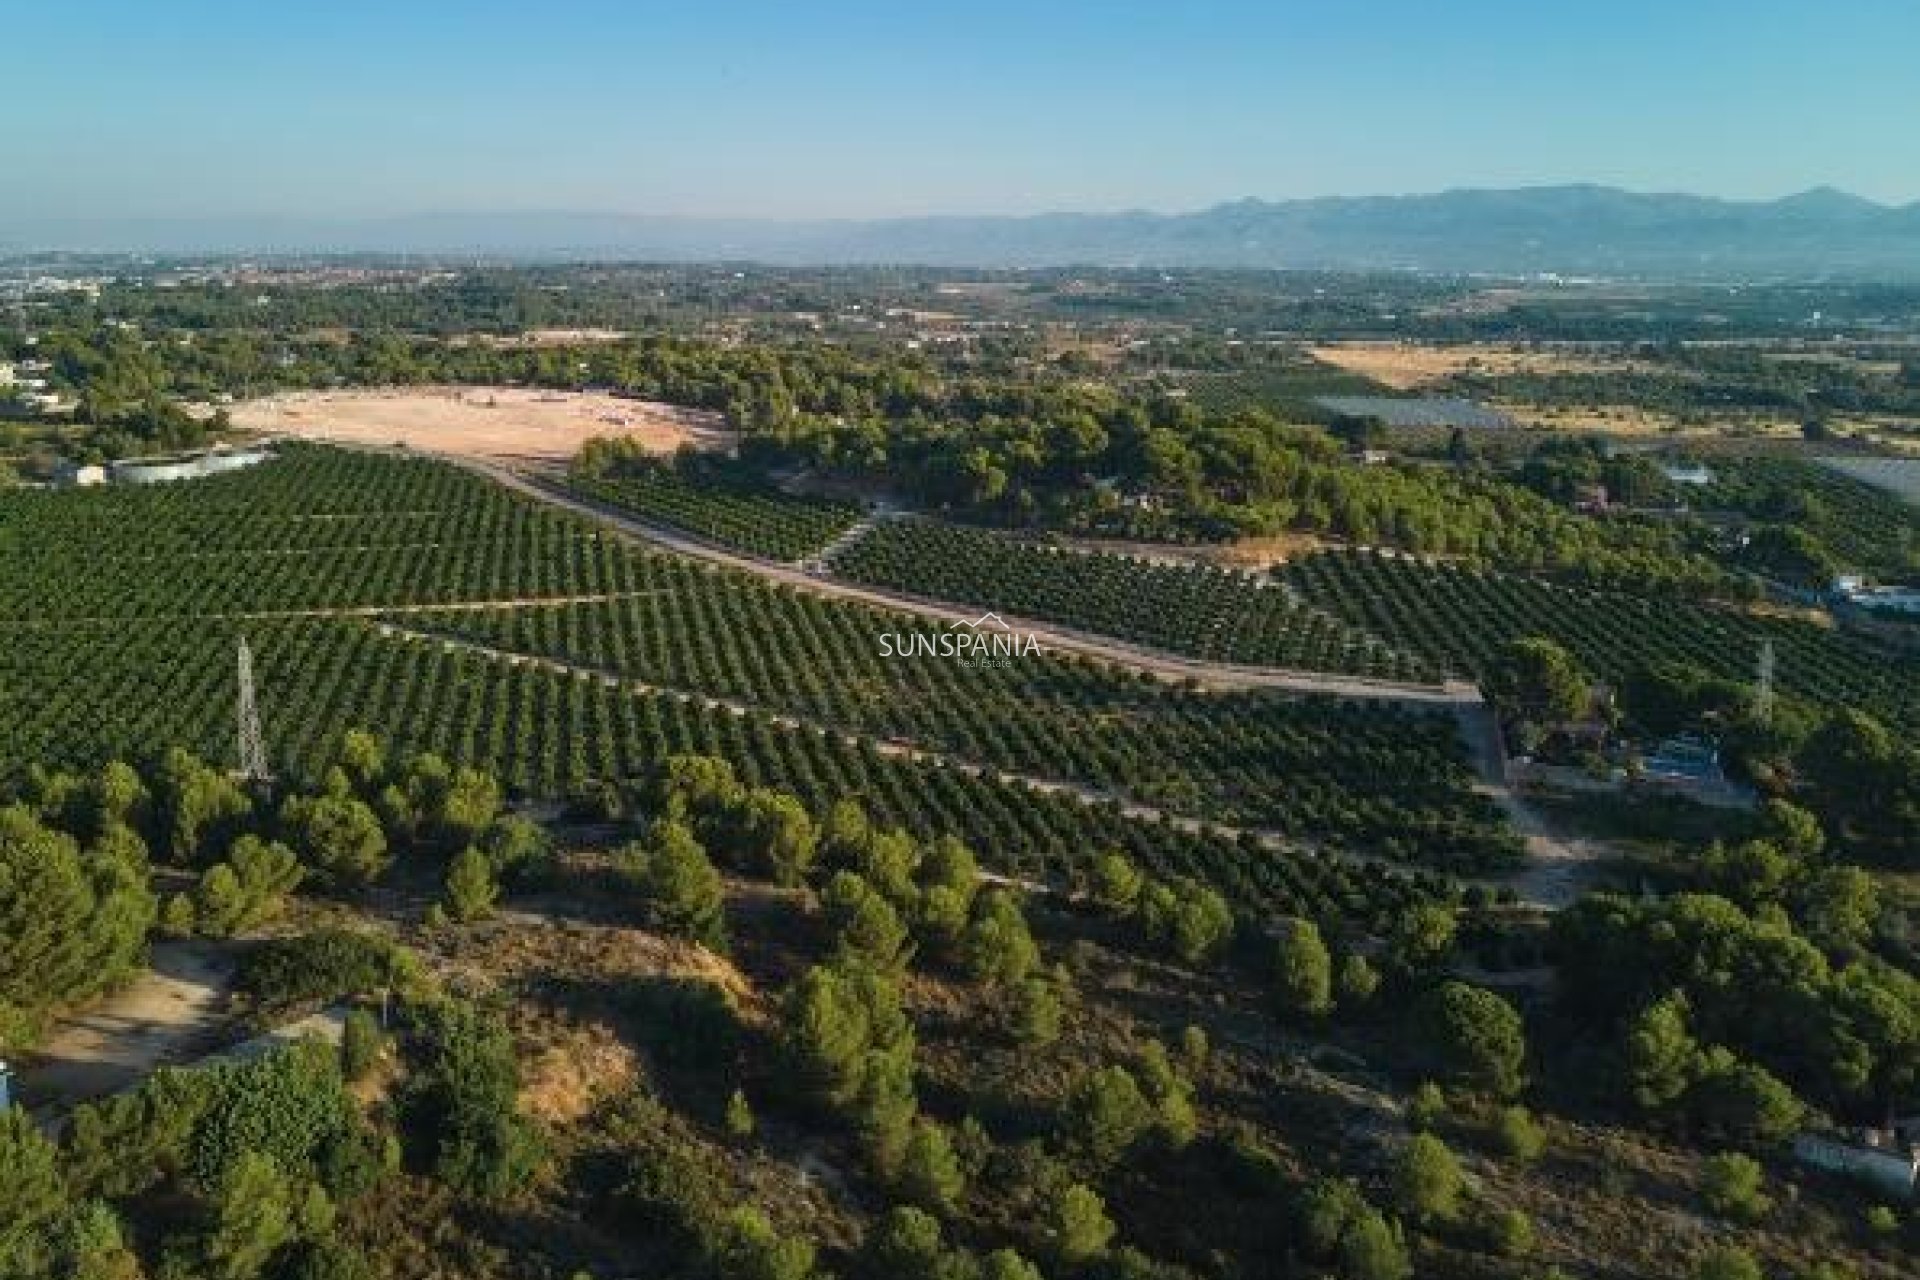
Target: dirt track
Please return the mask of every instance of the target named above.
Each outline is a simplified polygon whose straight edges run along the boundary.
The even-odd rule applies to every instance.
[[[1185,657],[1054,624],[1001,614],[1008,625],[1033,636],[1042,649],[1087,656],[1174,682],[1190,681],[1203,688],[1226,690],[1265,688],[1450,707],[1481,703],[1477,688],[1459,681],[1434,685],[1232,664]],[[950,623],[972,621],[982,610],[832,579],[794,566],[738,553],[683,533],[654,525],[564,491],[557,485],[485,459],[449,456],[443,459],[479,472],[516,491],[591,518],[635,539],[685,555],[746,572],[809,593],[859,602]]]
[[[1490,711],[1476,686],[1457,681],[1438,686],[1228,664],[1182,657],[1054,625],[1007,617],[1009,624],[1034,636],[1043,648],[1082,655],[1172,681],[1220,691],[1264,688],[1448,708],[1455,714],[1481,780],[1479,789],[1502,807],[1523,837],[1529,857],[1526,867],[1490,882],[1513,890],[1522,902],[1551,911],[1577,899],[1595,863],[1611,855],[1600,842],[1560,836],[1514,792],[1504,775]],[[483,459],[448,457],[447,461],[475,470],[520,493],[589,517],[635,539],[813,593],[903,611],[945,622],[970,621],[979,611],[830,579],[797,567],[744,555],[579,498],[548,481]],[[1115,798],[1083,794],[1085,789],[1046,778],[1006,778],[1098,802]],[[1131,805],[1138,818],[1161,817],[1151,806]],[[1281,844],[1275,833],[1251,832],[1257,838]]]

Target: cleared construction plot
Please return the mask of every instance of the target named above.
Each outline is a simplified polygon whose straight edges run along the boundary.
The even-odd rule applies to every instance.
[[[234,424],[242,429],[355,445],[399,446],[431,453],[454,453],[497,460],[565,464],[591,436],[625,436],[640,439],[651,452],[670,453],[686,444],[709,449],[729,448],[733,440],[722,415],[599,392],[560,392],[518,388],[425,387],[421,388],[319,391],[286,393],[236,404],[230,411]]]

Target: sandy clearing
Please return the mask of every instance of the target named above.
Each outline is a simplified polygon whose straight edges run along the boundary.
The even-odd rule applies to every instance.
[[[498,460],[565,462],[590,437],[620,435],[640,439],[649,450],[666,453],[688,443],[701,448],[730,448],[733,436],[720,414],[593,392],[550,392],[522,387],[440,387],[292,392],[239,403],[229,410],[236,428],[358,445],[402,446],[427,452],[464,454]]]
[[[59,1021],[45,1041],[27,1058],[21,1073],[21,1098],[30,1108],[61,1107],[128,1088],[160,1066],[191,1061],[208,1051],[217,1035],[233,966],[226,947],[202,941],[160,942],[152,948],[150,965],[122,990]]]

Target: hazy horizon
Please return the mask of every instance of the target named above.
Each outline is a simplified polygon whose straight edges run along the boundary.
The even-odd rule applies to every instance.
[[[1358,8],[1232,0],[1185,13],[1139,3],[1020,6],[998,0],[942,13],[861,0],[806,6],[741,2],[702,6],[563,0],[536,13],[492,1],[298,9],[191,0],[168,6],[86,1],[14,15],[0,107],[19,122],[0,170],[0,220],[290,218],[329,220],[555,212],[787,220],[1116,211],[1191,212],[1251,197],[1267,201],[1583,183],[1755,201],[1829,185],[1893,206],[1920,200],[1920,173],[1908,125],[1920,115],[1920,82],[1904,64],[1920,40],[1920,10],[1881,0],[1822,7],[1709,0],[1679,10],[1638,0],[1587,13],[1493,0],[1439,6],[1395,0]]]

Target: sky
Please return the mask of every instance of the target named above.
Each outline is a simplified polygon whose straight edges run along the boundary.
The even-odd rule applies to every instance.
[[[342,218],[452,212],[580,211],[802,218],[1059,210],[1194,209],[1233,199],[1404,193],[1576,181],[1759,199],[1828,184],[1896,204],[1920,199],[1920,4],[1907,0],[1608,0],[1159,0],[757,0],[330,0],[127,0],[5,4],[0,115],[0,218],[279,216]]]

